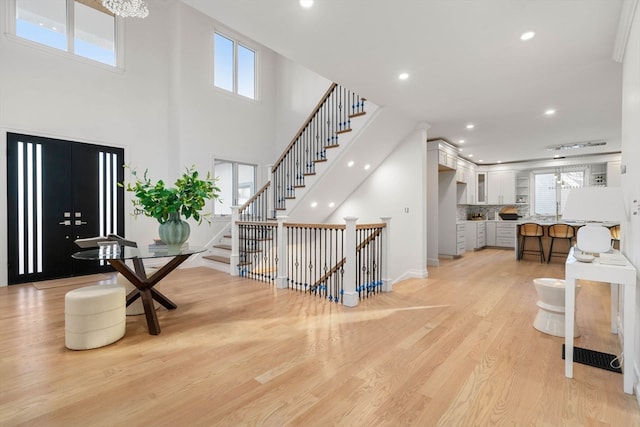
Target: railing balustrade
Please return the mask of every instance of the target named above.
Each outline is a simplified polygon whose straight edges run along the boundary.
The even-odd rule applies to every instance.
[[[345,218],[347,224],[312,224],[284,223],[284,217],[279,217],[277,222],[234,221],[234,232],[239,237],[232,242],[232,258],[236,263],[236,274],[265,282],[275,282],[279,288],[287,288],[311,294],[350,306],[357,305],[358,301],[384,291],[390,291],[390,280],[385,278],[387,269],[389,218],[383,218],[384,222],[376,224],[355,224],[356,218]]]
[[[327,160],[327,149],[338,146],[338,140],[340,134],[351,130],[351,118],[364,114],[365,99],[343,87],[333,83],[280,157],[274,164],[272,171],[272,189],[273,205],[275,210],[286,210],[286,200],[295,197],[295,190],[305,186],[305,176],[314,175],[316,163]]]

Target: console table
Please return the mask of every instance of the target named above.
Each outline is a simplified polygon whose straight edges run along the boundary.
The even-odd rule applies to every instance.
[[[635,321],[636,281],[636,270],[630,262],[618,251],[614,251],[614,255],[624,265],[615,265],[602,263],[597,256],[593,262],[580,262],[574,256],[575,248],[572,248],[567,258],[565,266],[566,283],[565,296],[565,376],[573,379],[573,356],[574,348],[573,341],[575,322],[575,282],[579,279],[600,282],[610,283],[611,293],[611,332],[617,335],[618,303],[618,296],[619,286],[623,286],[624,292],[624,317],[623,321],[624,333],[623,351],[624,355],[623,378],[623,388],[625,393],[633,394],[633,365],[635,358]]]
[[[84,260],[99,260],[109,262],[112,266],[132,283],[136,288],[127,295],[127,307],[137,299],[141,298],[147,322],[149,333],[153,335],[157,335],[161,332],[153,300],[170,310],[177,308],[176,304],[154,288],[156,284],[185,261],[192,255],[204,251],[203,247],[191,247],[173,252],[167,249],[150,251],[137,248],[115,245],[109,245],[93,249],[78,252],[73,254],[73,258]],[[151,259],[154,258],[172,258],[152,275],[148,277],[143,264],[143,259]],[[134,269],[130,268],[126,263],[127,259],[132,261]]]

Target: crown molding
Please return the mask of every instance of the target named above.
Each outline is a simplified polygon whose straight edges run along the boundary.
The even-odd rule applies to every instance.
[[[638,0],[623,0],[618,24],[616,38],[614,45],[613,53],[612,57],[614,61],[619,62],[623,61],[627,43],[633,21],[635,11],[638,4]]]

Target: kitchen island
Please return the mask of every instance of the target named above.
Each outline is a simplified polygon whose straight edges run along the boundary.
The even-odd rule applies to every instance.
[[[584,222],[564,221],[560,220],[536,219],[521,219],[516,221],[511,221],[516,223],[516,238],[515,255],[518,260],[518,253],[521,241],[520,228],[524,223],[533,223],[542,226],[544,234],[541,237],[545,260],[549,260],[549,254],[551,243],[551,237],[549,237],[549,227],[556,224],[566,224],[574,229],[574,235],[577,236],[578,229],[587,224]],[[561,253],[569,253],[570,248],[575,244],[575,236],[572,240],[556,238],[554,242],[554,254]],[[537,243],[534,238],[526,239],[525,246],[525,250],[538,251]],[[607,228],[617,225],[617,223],[602,223]],[[523,258],[530,259],[536,255],[525,254]],[[564,263],[565,258],[559,258],[557,259]]]

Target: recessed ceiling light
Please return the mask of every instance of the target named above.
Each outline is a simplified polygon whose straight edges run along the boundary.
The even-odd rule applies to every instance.
[[[364,170],[369,170],[370,168],[370,164],[366,164],[364,167]]]
[[[354,161],[349,161],[347,165],[348,167],[352,167],[354,165]]]
[[[400,74],[399,74],[398,78],[401,80],[405,80],[408,79],[409,75],[408,73],[404,72]]]
[[[473,157],[473,154],[469,154],[468,157]]]
[[[328,206],[331,208],[335,206],[335,203],[334,202],[330,202]]]
[[[307,9],[312,7],[314,2],[313,0],[299,0],[299,4],[304,8],[308,8]]]
[[[497,161],[498,165],[499,164],[503,162],[500,160]]]
[[[548,116],[554,115],[556,112],[556,110],[554,109],[549,109],[545,111],[544,114]]]
[[[523,41],[527,41],[531,39],[535,36],[535,32],[531,31],[526,31],[528,32],[524,32],[520,37],[521,40]]]
[[[466,125],[466,129],[472,129],[476,126],[474,124],[470,123]]]
[[[461,152],[464,150],[461,148],[458,149],[460,153]]]
[[[465,141],[464,139],[460,139],[458,142],[462,144],[466,142]]]
[[[478,160],[478,162],[482,163],[484,161],[482,160]]]
[[[316,202],[312,202],[310,206],[313,208],[317,207],[318,203]]]

